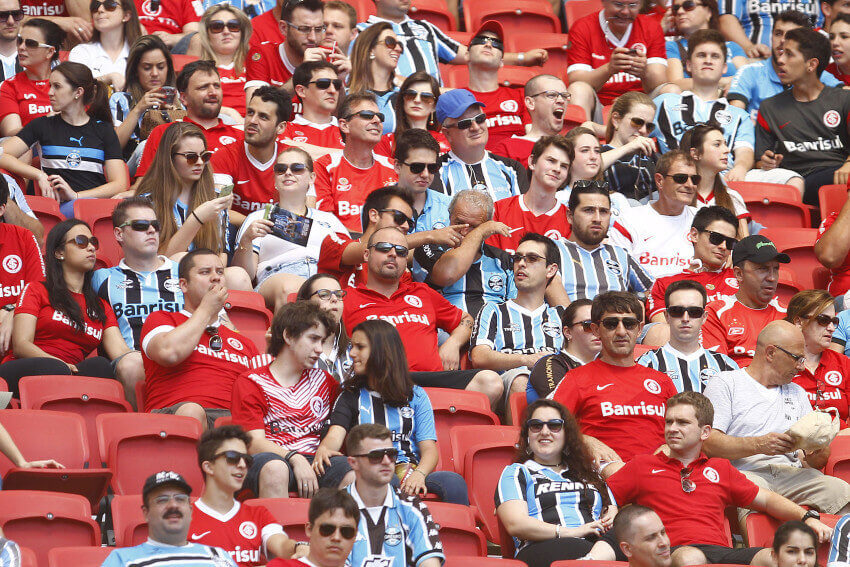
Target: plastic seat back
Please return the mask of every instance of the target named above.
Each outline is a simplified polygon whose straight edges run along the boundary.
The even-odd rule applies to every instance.
[[[830,445],[830,455],[824,470],[825,474],[839,478],[850,483],[850,436],[839,435],[834,439]]]
[[[802,197],[799,190],[791,185],[768,183],[740,181],[734,181],[728,183],[729,188],[738,192],[745,200],[765,198],[772,199],[777,199],[785,201],[802,203]]]
[[[746,519],[746,523],[747,539],[750,547],[771,547],[776,529],[783,523],[777,519],[762,513],[750,513]],[[819,545],[817,554],[820,560],[819,563],[824,566],[830,550],[831,542],[827,541]],[[841,516],[826,514],[821,514],[819,520],[831,528],[834,528]]]
[[[585,16],[599,12],[602,8],[600,0],[571,0],[564,4],[567,27],[567,33],[577,20]]]
[[[282,526],[289,537],[297,541],[304,541],[308,539],[306,532],[306,524],[308,520],[309,499],[295,498],[278,499],[272,498],[260,498],[246,501],[244,504],[248,506],[258,506],[265,507]]]
[[[558,19],[552,11],[551,5],[545,0],[465,0],[463,8],[463,12],[466,30],[477,30],[485,20],[497,20],[504,27],[506,37],[515,34],[562,33],[561,26]]]
[[[490,409],[489,401],[483,393],[440,388],[424,388],[431,402],[434,415],[439,451],[439,458],[437,470],[446,470],[460,473],[461,463],[454,461],[450,431],[456,427],[472,425],[499,425],[499,419]]]
[[[248,291],[229,290],[227,302],[225,308],[232,322],[237,329],[255,344],[261,353],[266,351],[266,342],[265,337],[266,331],[271,327],[272,313],[266,308],[263,296],[256,292]]]
[[[76,567],[100,567],[108,555],[112,552],[114,548],[97,546],[79,547],[59,547],[51,549],[48,553],[48,567],[67,567],[72,565]]]
[[[449,10],[445,0],[414,0],[411,5],[409,16],[413,19],[428,21],[436,26],[443,32],[457,30],[454,17]]]
[[[120,200],[116,199],[76,199],[74,203],[74,217],[85,221],[91,226],[92,234],[98,238],[100,247],[98,254],[111,266],[116,265],[123,256],[123,252],[114,236],[111,215]]]
[[[427,506],[434,521],[437,525],[445,556],[486,556],[487,552],[486,541],[482,533],[476,526],[476,521],[474,513],[470,507],[462,505],[428,501]]]
[[[116,547],[131,547],[146,542],[148,535],[148,529],[142,508],[142,498],[140,494],[132,495],[117,495],[113,497],[110,503],[112,515]]]
[[[569,38],[567,34],[557,33],[537,33],[535,34],[517,34],[509,35],[506,39],[506,49],[512,52],[524,52],[534,49],[541,48],[546,50],[549,57],[543,66],[533,67],[540,73],[547,73],[558,76],[568,67],[567,56],[567,50],[569,43]]]
[[[819,201],[820,217],[823,222],[832,212],[837,213],[840,211],[847,199],[847,185],[824,185],[818,190]]]
[[[515,392],[510,395],[509,403],[511,414],[514,423],[520,423],[524,412],[528,405],[527,396],[525,392]]]
[[[814,255],[813,246],[817,237],[818,230],[811,228],[784,228],[782,229],[765,229],[760,234],[770,239],[779,251],[787,253],[791,259],[791,263],[783,266],[794,272],[797,283],[804,289],[810,289],[814,288],[813,271],[822,266]]]
[[[41,222],[44,229],[45,237],[53,227],[60,222],[66,220],[59,207],[59,203],[54,199],[39,195],[26,195],[26,201],[39,221]]]
[[[445,561],[442,567],[526,567],[526,564],[520,561],[512,559],[504,559],[496,557],[455,556],[447,556]]]
[[[552,563],[551,567],[582,567],[583,563],[588,563],[587,567],[626,567],[630,564],[627,562],[609,561],[589,560],[591,561],[566,560],[560,560]]]

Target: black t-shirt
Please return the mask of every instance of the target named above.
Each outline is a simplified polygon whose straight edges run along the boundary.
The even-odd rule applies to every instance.
[[[35,118],[17,134],[29,147],[38,142],[42,148],[41,169],[49,175],[59,175],[65,179],[73,190],[78,192],[94,188],[106,183],[104,172],[104,161],[111,159],[123,160],[121,147],[112,124],[92,119],[81,127],[69,124],[58,115]]]
[[[541,398],[547,396],[554,390],[569,371],[582,365],[581,362],[565,352],[561,352],[543,357],[536,362],[529,376],[529,381],[534,389]]]

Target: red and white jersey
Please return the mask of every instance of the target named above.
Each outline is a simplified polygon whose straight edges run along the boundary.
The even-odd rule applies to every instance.
[[[750,308],[741,303],[736,296],[728,295],[708,304],[706,318],[701,330],[703,347],[729,356],[742,368],[748,366],[753,358],[758,335],[768,323],[784,318],[787,309],[779,304],[778,297],[774,297],[765,308],[759,309]]]
[[[664,34],[658,22],[648,16],[639,15],[627,30],[623,37],[619,39],[611,33],[604,17],[604,10],[581,18],[570,27],[567,74],[577,71],[590,71],[608,64],[615,47],[623,47],[636,50],[646,55],[648,65],[656,64],[667,65],[666,51]],[[617,97],[629,91],[643,91],[640,77],[621,71],[611,76],[601,89],[596,91],[600,101],[604,105],[612,104]]]
[[[361,220],[361,210],[367,196],[375,189],[395,183],[398,179],[391,160],[385,157],[373,154],[374,161],[371,167],[363,169],[354,166],[344,156],[341,151],[323,156],[316,161],[314,169],[316,176],[314,185],[317,199],[316,204],[317,208],[335,214],[348,230],[359,233],[363,231]]]
[[[199,22],[204,10],[204,6],[202,0],[134,0],[140,21],[149,35],[159,31],[175,34],[182,33],[184,25],[194,22]]]
[[[34,235],[27,229],[14,225],[4,223],[0,225],[0,306],[17,303],[24,288],[28,283],[45,280],[45,268],[43,258]]]
[[[245,94],[246,76],[245,70],[241,73],[236,72],[232,63],[230,65],[217,67],[220,77],[223,95],[223,106],[235,109],[240,115],[244,117],[246,112],[246,98]]]
[[[223,123],[220,119],[216,125],[207,129],[197,124],[187,117],[183,121],[195,124],[203,131],[207,144],[207,150],[215,152],[226,146],[243,140],[243,133],[234,127]],[[160,125],[153,129],[146,142],[140,162],[135,173],[136,178],[141,177],[146,173],[152,162],[165,131],[171,123]]]
[[[283,140],[288,139],[300,143],[308,143],[320,147],[338,150],[344,148],[344,146],[336,117],[332,117],[330,122],[326,124],[319,124],[307,121],[302,115],[298,114],[289,122],[282,133],[278,138]]]
[[[35,17],[50,17],[52,16],[65,17],[69,16],[65,4],[65,0],[22,0],[20,3],[21,9],[28,18]]]
[[[210,348],[210,340],[213,335],[209,332],[202,333],[198,344],[187,358],[177,365],[169,367],[162,366],[149,358],[148,351],[151,340],[160,334],[169,332],[188,320],[192,314],[182,309],[180,312],[156,311],[147,318],[142,328],[141,339],[146,388],[145,411],[164,408],[183,402],[194,402],[206,408],[230,409],[233,382],[240,373],[255,366],[259,353],[251,340],[223,325],[217,326],[216,331],[221,340],[222,348],[216,352]]]
[[[497,234],[490,237],[486,242],[510,253],[515,252],[520,240],[526,233],[533,232],[544,235],[554,240],[570,237],[571,231],[571,226],[567,217],[568,208],[558,200],[552,209],[538,216],[528,209],[524,202],[523,194],[496,201],[493,220],[501,222],[514,229],[521,229],[514,232],[508,237]]]
[[[285,41],[285,37],[280,30],[279,20],[274,16],[274,10],[270,10],[251,19],[252,33],[249,42],[250,49],[256,47],[262,43],[270,43],[281,44]]]
[[[835,296],[842,295],[850,289],[850,252],[842,262],[840,266],[830,269],[830,278],[827,289],[831,295]],[[833,211],[827,218],[823,220],[819,228],[818,239],[833,225],[839,213]],[[0,95],[2,95],[2,87],[0,87]]]
[[[569,379],[560,382],[551,397],[566,406],[578,420],[583,433],[598,438],[614,450],[622,460],[627,461],[640,454],[652,453],[664,443],[664,417],[666,400],[678,392],[667,374],[639,365],[628,367],[613,366],[599,359],[569,371]]]
[[[833,409],[840,419],[840,425],[842,429],[848,427],[848,398],[850,394],[850,358],[827,348],[822,352],[820,362],[814,374],[807,369],[798,374],[793,381],[805,389],[813,408],[829,411]]]
[[[720,271],[707,271],[697,272],[686,270],[676,275],[663,277],[656,280],[647,299],[646,307],[647,319],[665,311],[666,307],[664,297],[668,286],[675,281],[684,280],[692,280],[700,283],[705,287],[707,294],[707,302],[715,301],[723,296],[737,294],[739,286],[731,267]]]
[[[257,506],[244,506],[239,502],[234,500],[232,509],[224,514],[219,513],[199,499],[194,502],[188,541],[221,548],[225,550],[239,567],[258,567],[267,563],[264,552],[266,543],[271,536],[279,534],[285,535],[283,528],[265,507]]]
[[[493,147],[492,152],[497,155],[513,159],[521,163],[524,167],[528,168],[531,153],[534,143],[540,138],[532,138],[522,135],[515,135],[503,139]]]
[[[211,160],[215,183],[223,185],[234,184],[233,192],[234,196],[232,209],[246,215],[261,208],[266,204],[276,202],[278,196],[276,191],[273,167],[279,153],[283,148],[277,145],[271,159],[264,163],[258,162],[249,152],[248,143],[232,144],[215,153]]]
[[[525,135],[525,129],[524,125],[531,122],[530,116],[525,106],[523,89],[515,87],[499,86],[496,90],[489,92],[472,92],[476,100],[484,104],[483,110],[487,118],[488,134],[487,150],[492,151],[500,141],[513,135]]]
[[[271,373],[269,366],[255,370],[242,373],[234,382],[231,410],[233,423],[242,426],[246,431],[263,430],[267,439],[287,449],[306,454],[314,454],[319,443],[321,430],[327,425],[332,407],[339,393],[339,385],[325,370],[313,368],[304,370],[298,382],[292,387],[281,386]]]
[[[390,133],[383,136],[381,140],[374,149],[375,153],[389,158],[394,160],[395,140],[395,133]],[[442,132],[428,130],[428,132],[438,143],[440,147],[439,155],[449,152],[451,148],[449,143]]]
[[[653,278],[658,278],[677,274],[688,267],[694,255],[693,245],[688,237],[696,209],[687,205],[681,214],[675,216],[661,215],[650,204],[622,209],[608,231],[612,243],[626,249]]]
[[[19,114],[23,127],[35,118],[47,115],[53,111],[48,95],[49,87],[49,81],[33,81],[28,78],[25,71],[23,71],[4,81],[0,85],[0,120],[11,114]]]
[[[295,69],[296,65],[290,62],[285,51],[285,43],[264,43],[250,49],[245,63],[247,81],[245,87],[250,88],[266,85],[281,86],[290,80]]]

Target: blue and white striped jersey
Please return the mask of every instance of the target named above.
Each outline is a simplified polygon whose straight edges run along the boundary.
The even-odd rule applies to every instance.
[[[467,164],[450,151],[438,157],[438,162],[441,166],[439,173],[435,177],[431,188],[451,196],[466,189],[475,189],[489,192],[494,202],[506,198],[524,193],[528,188],[528,181],[526,169],[518,161],[486,152],[483,160],[473,164]]]
[[[102,567],[223,567],[237,567],[235,563],[227,552],[222,549],[195,543],[188,543],[182,546],[173,546],[159,543],[148,539],[148,541],[135,547],[119,548],[111,552],[102,565]]]
[[[0,537],[0,567],[21,567],[22,563],[22,554],[20,548],[16,542]]]
[[[826,563],[827,567],[847,567],[850,563],[850,514],[846,514],[841,517],[836,524],[833,533],[831,545]]]
[[[666,373],[674,384],[678,392],[689,391],[702,392],[707,383],[721,372],[740,369],[737,363],[724,354],[701,348],[690,354],[685,354],[673,348],[669,342],[661,347],[645,353],[637,360],[638,364]]]
[[[752,43],[771,46],[771,35],[775,22],[775,16],[786,10],[795,10],[807,15],[813,26],[823,26],[823,19],[818,0],[797,0],[793,1],[785,0],[719,0],[719,13],[733,15],[740,23],[746,36]]]
[[[602,244],[592,251],[588,251],[572,241],[565,239],[557,239],[555,243],[560,253],[560,272],[564,287],[572,302],[578,299],[592,299],[601,293],[609,291],[630,291],[634,293],[645,293],[651,289],[654,280],[624,248],[610,244]]]
[[[543,351],[555,353],[560,352],[564,341],[560,307],[552,307],[544,303],[533,312],[509,300],[503,303],[496,304],[488,303],[480,311],[476,320],[470,343],[470,350],[479,345],[487,345],[495,351],[512,354],[531,354]]]

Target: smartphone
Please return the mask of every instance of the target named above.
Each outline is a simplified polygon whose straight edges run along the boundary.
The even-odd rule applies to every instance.
[[[632,48],[628,50],[628,54],[633,55],[637,55],[638,53],[637,49],[636,48]]]
[[[230,184],[223,186],[220,191],[218,196],[221,197],[225,197],[230,195],[233,191],[234,186],[233,184]]]
[[[176,97],[177,91],[175,87],[168,86],[164,86],[159,89],[165,95],[164,104],[167,105],[173,105]]]
[[[777,141],[774,145],[773,150],[774,155],[778,154],[783,154],[784,152],[784,145],[781,141]]]
[[[326,56],[326,60],[330,61],[330,55],[336,52],[337,48],[337,41],[335,40],[332,45],[329,49],[330,49],[329,53]]]

